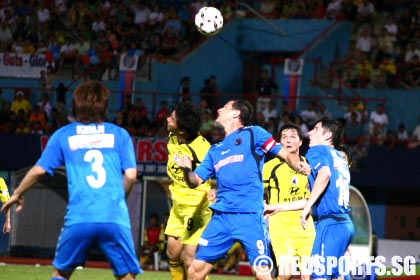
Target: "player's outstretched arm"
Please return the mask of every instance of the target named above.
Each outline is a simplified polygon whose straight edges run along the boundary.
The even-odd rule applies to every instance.
[[[192,163],[191,158],[185,155],[178,160],[178,164],[180,168],[182,168],[186,182],[189,187],[194,188],[198,186],[204,182],[204,180],[192,171]]]
[[[7,214],[11,206],[17,203],[18,205],[17,209],[15,210],[19,211],[22,209],[24,201],[23,200],[22,195],[39,180],[39,178],[45,174],[46,170],[40,166],[36,165],[29,170],[23,179],[18,187],[14,190],[13,194],[9,200],[5,203],[3,204],[2,209],[1,209],[4,214]]]
[[[304,175],[307,176],[311,173],[311,168],[309,164],[305,162],[300,161],[300,158],[298,153],[293,153],[289,152],[284,148],[283,148],[278,152],[277,156],[281,158],[286,161],[287,164],[293,169],[299,173]]]
[[[137,169],[135,168],[129,168],[125,170],[124,175],[124,188],[126,196],[127,199],[135,183],[137,176]]]
[[[306,223],[307,219],[309,216],[313,205],[318,199],[325,190],[326,189],[330,179],[331,175],[331,171],[329,167],[325,166],[323,166],[319,171],[315,180],[314,185],[311,191],[310,196],[307,201],[307,203],[302,212],[301,217],[301,223],[304,228],[306,228]]]

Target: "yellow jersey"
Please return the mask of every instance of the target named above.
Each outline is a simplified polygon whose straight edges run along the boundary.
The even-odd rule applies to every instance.
[[[167,145],[168,153],[167,174],[173,181],[169,188],[171,192],[171,196],[175,206],[190,206],[204,208],[209,208],[209,203],[207,196],[211,186],[211,180],[209,180],[195,188],[189,188],[185,181],[184,173],[177,163],[181,156],[187,155],[193,160],[193,171],[201,163],[211,146],[211,145],[205,138],[200,135],[193,140],[193,142],[180,144],[177,136],[171,133],[169,136],[169,141]]]
[[[7,186],[4,179],[0,177],[0,200],[2,203],[7,202],[10,198],[10,197]]]
[[[264,164],[263,175],[263,179],[264,185],[267,191],[268,199],[268,203],[271,204],[288,203],[309,198],[310,192],[308,179],[306,175],[299,174],[286,163],[278,158],[274,158]],[[309,218],[307,230],[303,230],[302,226],[300,223],[300,217],[302,210],[297,210],[293,211],[288,211],[280,212],[270,217],[269,223],[270,227],[270,231],[274,226],[277,231],[283,232],[288,235],[303,236],[313,235],[315,231],[311,217]],[[306,162],[306,158],[302,157],[300,158]]]

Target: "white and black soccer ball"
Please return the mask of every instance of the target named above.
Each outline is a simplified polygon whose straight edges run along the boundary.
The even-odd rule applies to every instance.
[[[202,7],[198,12],[195,17],[195,24],[199,32],[207,36],[211,36],[216,34],[220,31],[223,26],[223,17],[219,10],[217,8],[211,7]]]

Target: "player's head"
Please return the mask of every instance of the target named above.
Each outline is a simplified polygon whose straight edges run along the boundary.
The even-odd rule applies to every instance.
[[[309,133],[309,147],[320,145],[329,145],[334,147],[338,147],[342,143],[343,133],[342,127],[340,122],[336,120],[328,118],[324,118],[317,121],[313,129]]]
[[[281,127],[279,132],[280,138],[280,143],[287,151],[292,152],[297,152],[302,144],[302,142],[303,136],[301,131],[300,128],[293,124],[286,124]]]
[[[184,134],[186,138],[195,138],[197,135],[202,123],[202,114],[198,106],[193,103],[189,102],[183,102],[177,104],[174,110],[171,115],[167,118],[168,128],[169,131],[181,134]]]
[[[353,161],[353,157],[351,151],[349,147],[343,144],[340,145],[335,148],[340,152],[343,157],[347,162],[349,167],[351,167]]]
[[[110,92],[101,82],[93,80],[89,80],[84,82],[77,87],[74,92],[74,107],[76,115],[77,120],[83,123],[100,123],[105,121],[107,116],[107,110]]]
[[[253,119],[253,110],[251,105],[248,101],[242,100],[233,100],[232,105],[232,109],[237,110],[240,112],[239,115],[239,119],[242,125],[247,126],[251,124]]]
[[[232,100],[228,102],[222,107],[218,109],[218,116],[216,121],[223,126],[232,121],[238,121],[241,125],[246,126],[251,125],[253,118],[253,112],[251,104],[249,102],[242,100]]]

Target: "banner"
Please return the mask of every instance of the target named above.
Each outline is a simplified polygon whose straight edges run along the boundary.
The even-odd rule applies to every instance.
[[[293,111],[297,110],[298,104],[298,98],[300,95],[300,84],[304,61],[303,59],[285,59],[284,68],[283,96],[285,97],[285,101],[289,102],[289,109]]]
[[[10,53],[0,53],[0,77],[26,78],[40,78],[40,70],[45,70],[47,66],[52,63],[46,60],[46,54],[32,54]]]

